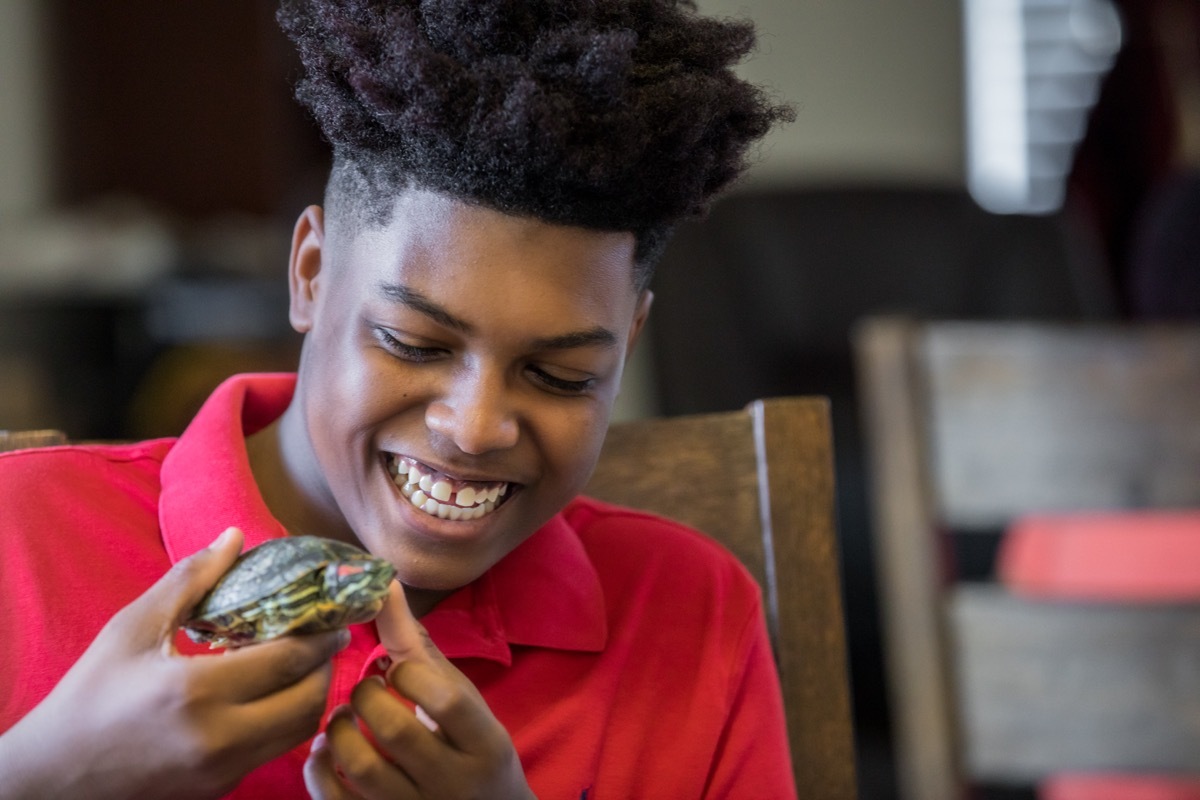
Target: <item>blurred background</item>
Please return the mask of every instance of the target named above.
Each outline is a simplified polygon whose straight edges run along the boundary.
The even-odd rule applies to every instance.
[[[654,320],[622,394],[621,417],[731,409],[768,394],[823,394],[833,398],[843,570],[863,798],[892,797],[888,704],[882,672],[868,498],[850,337],[866,316],[891,313],[963,319],[1135,320],[1196,316],[1199,285],[1189,232],[1197,203],[1187,179],[1200,153],[1200,14],[1187,0],[700,0],[705,13],[753,18],[761,30],[760,47],[742,73],[797,106],[798,118],[764,142],[746,179],[702,221],[683,225],[658,271]],[[319,201],[328,156],[316,132],[290,97],[298,65],[273,20],[272,3],[0,1],[0,428],[59,427],[78,440],[175,435],[216,382],[233,371],[291,369],[299,344],[287,325],[285,271],[291,224],[304,205]]]

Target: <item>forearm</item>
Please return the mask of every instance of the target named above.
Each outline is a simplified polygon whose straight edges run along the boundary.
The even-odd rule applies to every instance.
[[[0,736],[0,800],[20,800],[50,797],[86,796],[90,798],[104,798],[100,785],[81,787],[74,784],[72,777],[76,771],[77,761],[61,747],[53,746],[48,736],[41,736],[36,729],[35,721],[27,718]]]

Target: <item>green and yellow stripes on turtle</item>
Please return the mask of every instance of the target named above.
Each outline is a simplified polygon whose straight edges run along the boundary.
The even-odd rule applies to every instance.
[[[346,543],[310,536],[297,536],[269,541],[243,554],[198,605],[184,627],[189,637],[198,642],[207,642],[213,647],[254,643],[290,633],[311,633],[368,621],[379,612],[395,574],[393,565]]]

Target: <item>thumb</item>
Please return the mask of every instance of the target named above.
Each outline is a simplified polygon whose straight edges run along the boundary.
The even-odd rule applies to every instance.
[[[374,620],[380,640],[394,664],[406,661],[419,660],[429,662],[441,660],[442,656],[432,641],[424,627],[414,616],[406,600],[403,587],[397,579],[390,584],[388,595],[379,613]]]
[[[152,646],[172,643],[176,629],[188,619],[196,605],[233,564],[241,551],[244,537],[242,531],[235,527],[229,527],[209,546],[179,561],[160,579],[118,615],[130,627],[129,638],[145,646]]]

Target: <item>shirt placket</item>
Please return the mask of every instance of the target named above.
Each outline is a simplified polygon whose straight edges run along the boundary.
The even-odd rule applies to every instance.
[[[330,713],[339,706],[350,702],[351,693],[356,685],[364,679],[373,675],[384,675],[390,663],[390,659],[375,635],[372,625],[357,625],[351,627],[351,643],[334,658],[333,670],[322,729],[328,721]]]

